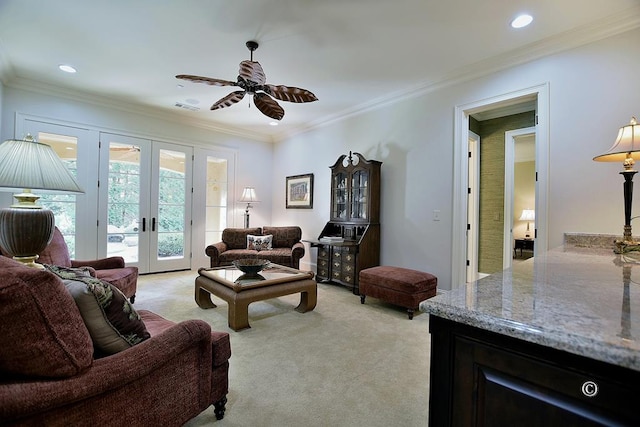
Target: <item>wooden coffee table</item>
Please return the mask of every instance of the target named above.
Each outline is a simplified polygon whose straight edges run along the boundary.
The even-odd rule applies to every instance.
[[[313,278],[315,273],[308,271],[302,271],[276,264],[270,264],[270,266],[260,272],[259,276],[250,277],[245,275],[234,266],[210,268],[202,268],[198,270],[199,275],[195,280],[195,299],[199,307],[205,309],[217,307],[210,299],[212,294],[228,302],[228,323],[230,328],[237,331],[250,327],[248,319],[248,307],[250,303],[292,294],[300,293],[300,304],[294,309],[301,313],[314,310],[317,302],[317,283]]]

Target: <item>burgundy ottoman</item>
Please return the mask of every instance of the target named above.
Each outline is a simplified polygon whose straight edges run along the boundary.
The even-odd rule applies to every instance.
[[[437,292],[437,278],[432,274],[411,269],[389,266],[378,266],[359,271],[359,291],[362,305],[367,295],[401,307],[406,307],[409,319],[413,319],[413,312],[418,309],[420,302],[435,296]]]

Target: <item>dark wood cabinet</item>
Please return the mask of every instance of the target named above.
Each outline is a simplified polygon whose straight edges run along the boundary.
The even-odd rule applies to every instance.
[[[361,154],[350,152],[348,156],[342,154],[331,168],[331,196],[330,217],[317,240],[309,241],[312,247],[318,247],[316,277],[318,281],[329,281],[341,284],[352,290],[354,294],[358,294],[358,276],[360,270],[379,265],[380,241],[380,171],[382,162],[365,159]]]
[[[330,167],[332,171],[331,188],[331,208],[330,217],[331,221],[350,223],[379,223],[380,207],[380,167],[382,163],[378,161],[365,159],[360,153],[351,153],[340,156],[334,165]],[[353,154],[357,158],[354,163]]]
[[[606,425],[640,425],[640,413],[637,409],[640,402],[636,389],[640,376],[639,372],[462,324],[430,315],[429,326],[432,338],[431,351],[431,376],[429,414],[429,426],[485,426],[546,425],[577,426]]]

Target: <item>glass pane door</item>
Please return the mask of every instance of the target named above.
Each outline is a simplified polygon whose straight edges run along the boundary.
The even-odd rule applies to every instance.
[[[40,194],[39,204],[49,209],[54,213],[55,223],[63,235],[69,250],[69,254],[72,260],[76,258],[75,244],[76,226],[76,194]],[[50,145],[63,162],[72,175],[78,180],[77,167],[78,138],[74,136],[62,135],[44,132],[37,132],[36,141]]]
[[[233,222],[235,211],[230,207],[233,199],[229,199],[230,195],[234,194],[235,154],[234,150],[215,150],[196,148],[194,154],[193,192],[194,196],[192,202],[193,209],[192,214],[193,221],[192,232],[192,268],[205,267],[210,266],[210,260],[204,251],[207,246],[221,241],[222,232],[225,228],[234,226]]]
[[[122,256],[127,265],[137,266],[141,272],[148,272],[148,255],[149,242],[147,230],[147,218],[149,214],[149,190],[150,182],[149,175],[151,155],[151,141],[145,139],[101,133],[101,170],[100,203],[107,209],[101,209],[98,217],[101,247],[106,256]]]
[[[154,142],[152,171],[153,177],[151,184],[151,229],[150,240],[153,256],[150,260],[150,271],[161,271],[190,268],[191,240],[191,216],[192,148],[169,144]]]
[[[109,158],[107,188],[108,197],[107,202],[106,256],[122,256],[129,265],[138,263],[140,256],[139,239],[141,211],[141,153],[143,143],[130,143],[135,141],[120,142],[108,141],[108,148]]]
[[[218,242],[222,240],[222,232],[227,226],[227,201],[228,191],[227,182],[228,161],[214,156],[206,156],[206,219],[205,234],[207,242]]]

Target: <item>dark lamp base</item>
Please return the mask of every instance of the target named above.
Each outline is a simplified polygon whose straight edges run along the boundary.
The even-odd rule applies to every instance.
[[[16,260],[32,267],[40,266],[34,262],[38,258],[38,254],[44,250],[50,242],[53,236],[55,224],[53,212],[48,209],[33,209],[13,208],[0,209],[0,246],[4,252]]]

